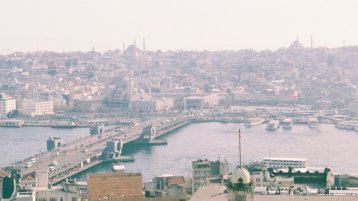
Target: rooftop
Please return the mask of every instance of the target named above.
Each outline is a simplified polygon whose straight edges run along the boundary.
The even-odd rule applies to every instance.
[[[261,159],[265,161],[269,160],[273,161],[271,160],[287,161],[303,161],[301,162],[305,161],[308,161],[308,159],[304,158],[290,158],[286,157],[288,158],[284,157],[264,157],[266,158]]]

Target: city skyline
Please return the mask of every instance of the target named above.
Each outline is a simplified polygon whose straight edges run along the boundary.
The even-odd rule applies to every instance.
[[[358,2],[349,0],[341,1],[288,1],[276,0],[268,2],[259,0],[251,1],[238,1],[228,0],[224,3],[217,1],[171,1],[157,0],[149,2],[141,1],[118,1],[110,0],[102,3],[96,0],[88,1],[43,1],[39,0],[25,1],[20,0],[12,1],[4,0],[0,9],[0,23],[5,27],[0,33],[0,54],[18,51],[87,51],[95,47],[96,51],[104,51],[112,49],[122,48],[124,42],[126,46],[131,45],[136,38],[137,44],[141,48],[142,39],[146,38],[146,49],[151,50],[227,50],[250,49],[261,50],[266,49],[275,50],[283,47],[287,47],[299,36],[300,41],[304,46],[309,47],[313,36],[313,47],[319,47],[326,46],[330,48],[344,46],[357,45],[358,41],[356,37],[358,30],[354,28],[354,22],[358,19],[358,15],[354,9],[358,6]]]

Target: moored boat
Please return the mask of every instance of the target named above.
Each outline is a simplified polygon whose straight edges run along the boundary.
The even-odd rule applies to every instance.
[[[317,119],[318,118],[309,118],[307,122],[308,127],[313,128],[317,127],[318,123],[319,123]]]
[[[266,130],[271,131],[278,129],[280,125],[280,122],[277,120],[271,120],[268,124],[267,122],[266,129]]]
[[[293,123],[292,119],[288,118],[287,118],[285,119],[281,122],[281,124],[283,129],[291,129],[293,125]]]
[[[251,118],[249,119],[248,119],[244,121],[244,126],[246,127],[250,127],[262,124],[262,122],[263,124],[265,120],[261,118]]]

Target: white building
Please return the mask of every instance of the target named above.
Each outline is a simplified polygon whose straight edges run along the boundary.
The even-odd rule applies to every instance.
[[[295,168],[305,168],[309,166],[308,159],[300,158],[289,158],[271,157],[267,157],[262,159],[263,160],[261,161],[269,167],[271,167],[275,169],[286,168],[290,167]]]
[[[13,98],[4,94],[0,94],[0,117],[6,117],[8,113],[14,110],[16,110],[16,99]]]
[[[209,94],[211,95],[201,96],[194,96],[188,97],[184,99],[184,106],[185,110],[192,109],[199,109],[210,108],[219,104],[220,102],[221,96],[220,98],[219,94]]]
[[[43,115],[53,114],[53,101],[44,101],[28,100],[24,100],[22,106],[22,112],[23,114],[32,116]]]
[[[174,103],[173,99],[169,98],[163,98],[159,99],[141,99],[137,100],[132,103],[132,108],[136,111],[146,112],[150,112],[167,111],[172,109],[174,105]]]

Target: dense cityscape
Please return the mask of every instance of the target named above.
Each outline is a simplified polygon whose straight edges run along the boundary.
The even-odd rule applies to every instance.
[[[126,172],[124,164],[136,159],[122,154],[122,149],[128,146],[164,146],[168,143],[159,137],[193,123],[207,122],[238,123],[249,129],[258,125],[266,124],[266,130],[274,131],[280,128],[290,130],[294,125],[307,124],[311,129],[320,124],[332,124],[338,129],[358,131],[358,111],[356,71],[358,47],[326,48],[315,48],[311,40],[311,47],[303,47],[298,38],[288,47],[273,51],[256,51],[247,49],[238,51],[146,51],[144,39],[140,49],[135,41],[127,47],[123,44],[122,49],[100,53],[93,49],[87,52],[58,53],[54,52],[14,53],[0,56],[1,77],[0,84],[1,127],[46,127],[68,129],[89,127],[91,135],[65,144],[60,136],[47,139],[47,150],[26,159],[19,158],[1,169],[3,199],[51,201],[62,200],[225,200],[287,200],[294,194],[296,199],[320,200],[324,194],[327,199],[356,199],[357,189],[357,178],[352,175],[337,175],[328,167],[315,167],[305,158],[267,156],[260,161],[253,161],[249,164],[241,164],[241,136],[238,142],[240,150],[240,164],[234,164],[234,170],[230,170],[228,161],[221,159],[212,161],[204,158],[192,162],[192,178],[164,173],[148,181],[143,181],[141,172]],[[86,181],[76,181],[75,176],[81,172],[106,162],[110,162],[114,172],[98,173],[88,173]],[[239,129],[233,132],[241,134]]]

